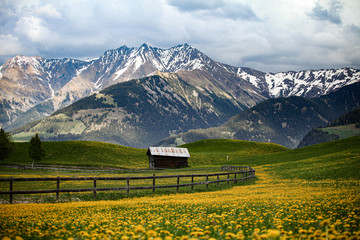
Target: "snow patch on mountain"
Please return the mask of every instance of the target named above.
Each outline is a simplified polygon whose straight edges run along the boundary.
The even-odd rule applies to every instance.
[[[298,72],[284,72],[273,74],[268,72],[265,76],[265,79],[268,89],[270,97],[281,97],[298,96],[313,97],[327,94],[344,86],[352,84],[360,81],[360,70],[349,68],[344,68],[340,69],[314,70],[306,70]]]
[[[260,81],[262,80],[257,77],[253,75],[249,74],[241,69],[242,68],[238,68],[236,75],[241,78],[249,82],[257,88],[260,88],[259,83],[260,82],[262,82]]]

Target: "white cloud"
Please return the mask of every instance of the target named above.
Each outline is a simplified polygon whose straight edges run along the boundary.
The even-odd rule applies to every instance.
[[[270,1],[262,0],[144,0],[107,0],[97,1],[79,0],[75,1],[67,0],[60,1],[30,0],[6,1],[0,1],[0,34],[3,42],[0,46],[0,59],[4,58],[5,53],[22,54],[27,55],[35,53],[44,57],[58,58],[65,57],[96,57],[101,55],[105,50],[118,47],[122,45],[139,46],[144,42],[157,47],[166,48],[186,42],[196,47],[215,60],[232,65],[251,67],[265,71],[299,70],[305,68],[320,68],[350,66],[360,68],[360,54],[358,50],[360,45],[360,19],[358,15],[360,8],[360,0],[349,0],[342,2],[335,0],[311,0],[297,1],[275,0]],[[10,52],[5,46],[13,46]]]
[[[18,38],[13,36],[9,34],[5,35],[1,35],[0,33],[0,47],[1,45],[0,51],[0,55],[8,56],[11,55],[17,54],[22,51],[24,50]]]
[[[61,18],[62,14],[56,9],[56,7],[51,4],[47,4],[43,6],[36,10],[36,14],[37,13],[40,15],[51,18]]]

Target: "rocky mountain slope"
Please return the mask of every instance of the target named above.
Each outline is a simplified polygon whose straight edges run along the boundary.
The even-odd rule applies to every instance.
[[[235,67],[216,62],[195,48],[185,44],[166,49],[155,48],[144,44],[137,48],[130,48],[126,46],[106,51],[100,58],[89,61],[84,61],[72,59],[46,59],[38,57],[15,56],[0,67],[0,126],[12,129],[51,114],[55,111],[67,106],[80,99],[114,84],[119,83],[152,75],[157,71],[175,73],[183,80],[196,87],[201,91],[224,92],[246,107],[251,107],[268,98],[294,96],[314,97],[326,94],[339,88],[359,81],[360,71],[355,69],[347,68],[335,70],[309,70],[297,72],[274,73],[265,73],[252,69]]]
[[[297,147],[303,147],[321,143],[350,137],[360,135],[360,108],[357,108],[334,120],[324,126],[311,129],[311,131],[306,134]]]
[[[145,148],[154,144],[164,138],[183,131],[210,126],[218,126],[237,113],[247,108],[227,93],[219,90],[215,92],[193,86],[183,80],[177,74],[159,73],[149,77],[129,81],[113,85],[97,93],[93,94],[57,111],[52,115],[43,119],[16,130],[13,136],[14,140],[27,140],[37,132],[41,135],[44,140],[92,140],[115,143],[127,146]]]
[[[259,142],[268,142],[277,143],[290,148],[295,148],[306,134],[315,126],[324,125],[351,110],[360,107],[360,83],[355,83],[323,96],[311,99],[302,97],[275,98],[267,100],[249,109],[238,114],[222,125],[218,127],[192,130],[170,137],[159,142],[156,146],[168,146],[182,144],[204,139],[210,139],[223,138],[254,141]]]
[[[47,115],[80,99],[114,84],[151,75],[156,71],[169,72],[183,71],[182,77],[186,82],[193,74],[186,78],[188,71],[198,70],[202,73],[194,73],[202,79],[200,84],[204,89],[226,91],[241,101],[249,107],[266,98],[253,85],[243,82],[241,78],[228,71],[226,66],[212,60],[196,49],[186,44],[177,46],[166,50],[150,47],[145,44],[138,48],[129,48],[125,46],[115,49],[106,51],[100,58],[88,62],[69,59],[49,60],[38,57],[32,57],[18,56],[9,60],[1,67],[0,84],[1,89],[0,94],[0,113],[1,125],[12,128],[17,127],[27,122],[33,121]]]

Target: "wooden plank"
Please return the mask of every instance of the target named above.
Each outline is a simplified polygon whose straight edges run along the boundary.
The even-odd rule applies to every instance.
[[[13,202],[13,181],[10,181],[9,191],[10,193],[10,197],[9,195],[10,199],[10,204],[14,203]]]
[[[130,178],[128,176],[127,178],[127,195],[129,195],[130,187],[130,183],[129,182]]]
[[[60,199],[59,198],[59,194],[60,184],[60,180],[58,176],[56,182],[57,189],[56,196],[56,200]]]
[[[179,185],[180,179],[180,175],[177,175],[177,193],[179,190]]]
[[[83,181],[87,180],[91,181],[96,180],[126,180],[129,178],[127,177],[66,177],[68,178],[60,177],[55,177],[51,178],[0,178],[0,182],[5,182],[14,181],[12,182],[19,181],[57,181],[58,179],[61,181]],[[213,176],[222,175],[226,175],[229,173],[215,173],[211,174],[198,174],[193,176],[200,177]],[[131,180],[140,180],[153,179],[154,177],[152,176],[144,176],[142,177],[130,177]],[[156,179],[157,178],[175,178],[179,175],[163,175],[165,176],[155,176]],[[185,175],[180,175],[182,177],[191,177],[194,175],[192,174],[189,174]],[[237,172],[241,174],[241,171]]]
[[[206,182],[210,181],[208,179],[208,175],[206,175]],[[207,182],[206,187],[208,189],[209,184]]]
[[[97,181],[95,178],[94,183],[93,196],[94,199],[96,199],[96,184],[97,186],[96,181]]]
[[[155,174],[153,174],[153,192],[155,192],[155,181],[156,177],[155,179]]]
[[[192,175],[191,178],[191,189],[193,192],[193,188],[194,184],[193,186],[194,180],[194,175]]]

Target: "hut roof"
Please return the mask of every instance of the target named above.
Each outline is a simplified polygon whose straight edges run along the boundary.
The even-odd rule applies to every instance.
[[[187,148],[183,148],[167,147],[149,147],[147,153],[147,155],[160,156],[165,156],[182,157],[190,157],[190,155]]]

